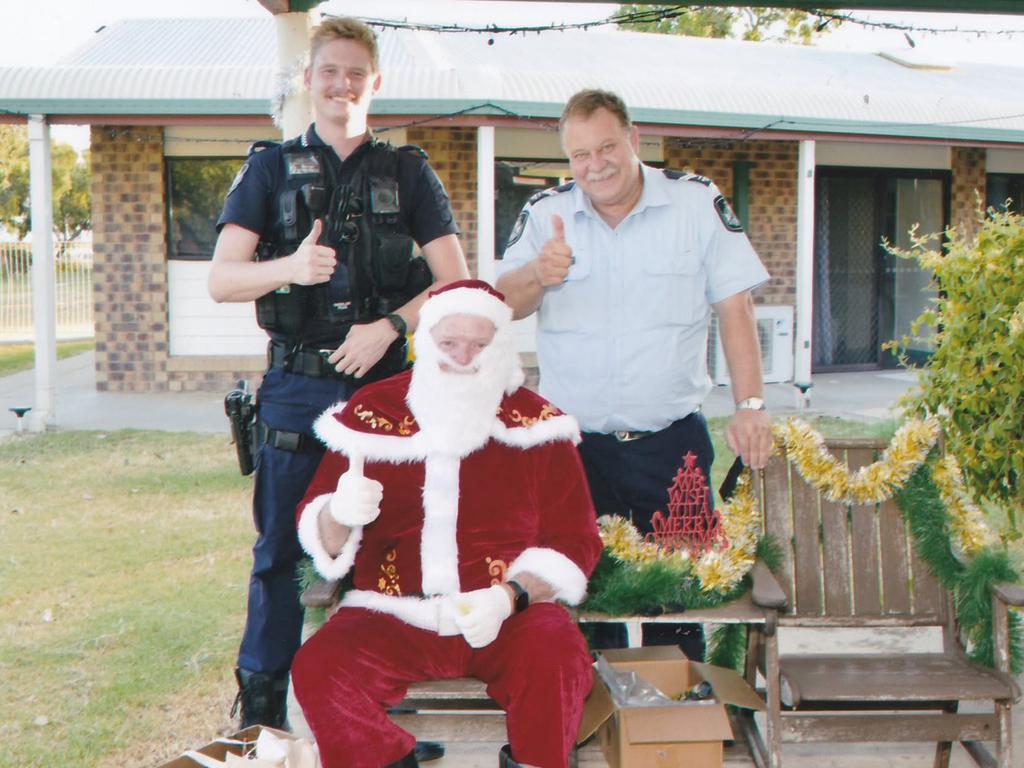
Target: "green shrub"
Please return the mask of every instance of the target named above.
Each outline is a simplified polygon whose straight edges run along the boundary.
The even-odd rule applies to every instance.
[[[943,423],[947,450],[959,459],[969,491],[977,500],[1005,509],[1012,539],[1021,537],[1016,510],[1024,499],[1024,295],[1024,220],[1021,216],[990,209],[979,213],[978,234],[970,240],[953,229],[946,231],[942,250],[930,250],[942,235],[917,236],[913,232],[910,250],[887,247],[892,254],[917,260],[923,268],[933,271],[939,294],[932,309],[926,310],[911,327],[916,336],[925,325],[936,329],[936,350],[922,371],[919,385],[905,396],[902,403],[909,413],[936,413]],[[890,343],[890,348],[907,349],[908,336]]]

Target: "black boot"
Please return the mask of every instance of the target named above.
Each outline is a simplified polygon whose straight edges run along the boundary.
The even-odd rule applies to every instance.
[[[384,768],[418,768],[419,764],[417,757],[417,750],[415,749],[401,759],[397,761],[384,766]],[[419,742],[417,742],[417,749],[419,746]]]
[[[239,688],[231,713],[232,719],[241,709],[240,728],[244,729],[253,725],[262,725],[279,729],[286,729],[286,717],[288,682],[287,672],[274,675],[249,671],[236,667],[235,673]]]
[[[415,758],[421,763],[436,760],[445,756],[445,746],[441,743],[433,741],[417,741],[414,750]]]

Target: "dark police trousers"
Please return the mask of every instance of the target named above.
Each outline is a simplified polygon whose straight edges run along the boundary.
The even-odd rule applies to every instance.
[[[643,536],[652,530],[651,519],[656,510],[668,515],[668,492],[687,452],[693,452],[710,488],[714,452],[704,415],[697,411],[657,432],[629,434],[636,439],[620,440],[615,434],[583,433],[579,449],[593,499],[597,515],[614,514],[631,519]],[[643,625],[643,645],[679,645],[689,659],[703,660],[705,648],[702,626],[698,624],[647,623]],[[620,623],[597,623],[590,630],[591,645],[594,649],[624,647],[627,643],[625,626]],[[713,508],[714,494],[709,492],[709,509]]]
[[[258,537],[253,550],[253,566],[249,586],[247,619],[238,657],[238,666],[248,671],[275,674],[287,672],[300,645],[303,616],[295,567],[303,555],[297,536],[295,512],[319,464],[324,451],[312,433],[312,424],[327,408],[350,397],[355,388],[345,381],[334,377],[316,378],[286,372],[278,367],[266,372],[258,397],[260,419],[271,429],[307,434],[301,450],[290,451],[263,444],[257,456],[254,482],[253,515]]]

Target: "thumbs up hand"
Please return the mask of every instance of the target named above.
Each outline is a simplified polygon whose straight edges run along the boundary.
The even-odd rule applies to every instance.
[[[552,217],[553,234],[551,238],[545,243],[534,262],[535,277],[544,289],[562,284],[566,279],[570,268],[574,262],[571,247],[566,243],[563,219],[555,213]]]
[[[329,507],[331,515],[339,524],[351,527],[363,526],[372,522],[379,516],[383,490],[382,484],[363,475],[363,456],[353,455],[350,459],[350,468],[340,476],[335,493],[331,497]]]
[[[312,285],[327,282],[335,270],[336,258],[334,249],[326,246],[319,245],[318,241],[323,231],[323,221],[316,219],[309,233],[296,250],[290,257],[292,269],[292,278],[290,282],[301,285]]]

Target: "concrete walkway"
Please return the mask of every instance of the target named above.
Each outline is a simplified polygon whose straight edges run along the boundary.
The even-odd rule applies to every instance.
[[[128,428],[174,431],[226,432],[228,427],[223,408],[223,392],[139,394],[96,392],[93,352],[88,352],[57,362],[56,425],[58,429],[91,429],[108,430]],[[890,408],[914,382],[915,375],[904,370],[815,375],[809,392],[810,408],[797,407],[803,398],[792,384],[768,384],[764,393],[772,414],[825,414],[853,420],[876,421],[891,417]],[[17,420],[9,408],[34,406],[34,374],[31,370],[0,378],[0,439],[15,431]],[[732,414],[732,392],[726,387],[715,387],[707,399],[704,408],[709,417]]]

